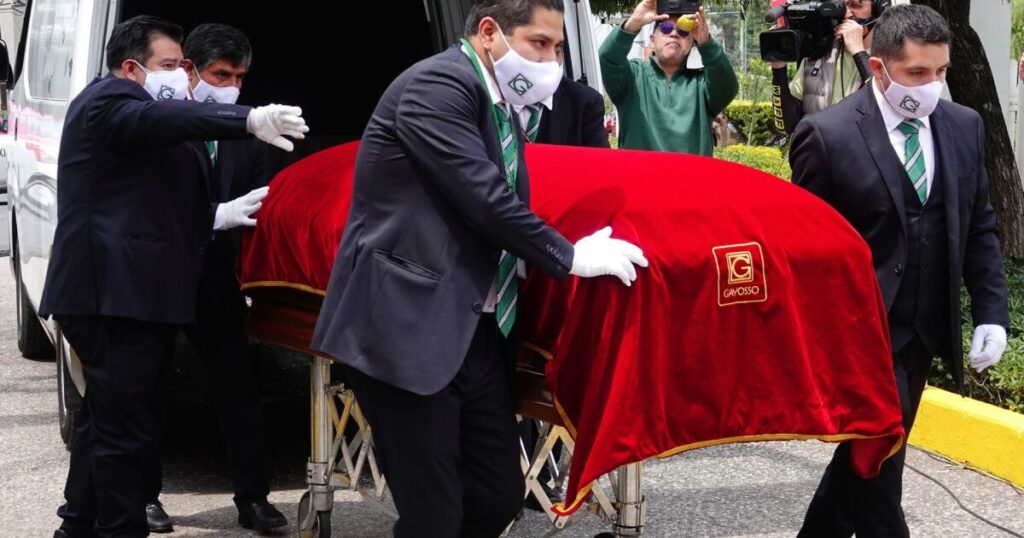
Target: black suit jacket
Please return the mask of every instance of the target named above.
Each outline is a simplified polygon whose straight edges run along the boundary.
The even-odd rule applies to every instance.
[[[245,320],[245,302],[240,290],[236,267],[236,258],[241,239],[241,228],[213,232],[204,268],[201,274],[199,291],[203,307],[197,313],[196,321],[200,323],[214,323],[240,330]],[[244,140],[226,140],[218,143],[216,166],[211,166],[212,178],[210,196],[214,213],[218,204],[230,201],[247,193],[252,190],[268,184],[267,145],[256,139]],[[259,212],[253,216],[259,220]],[[201,150],[207,151],[204,145]]]
[[[212,215],[210,210],[208,157],[200,145],[189,140],[245,138],[248,107],[178,101],[156,101],[136,82],[109,76],[92,81],[70,104],[62,135],[58,163],[58,220],[39,312],[43,315],[117,316],[152,322],[182,323],[192,319],[199,277],[211,235]]]
[[[313,340],[314,347],[383,382],[419,394],[433,394],[448,384],[460,367],[480,319],[481,309],[496,274],[500,250],[504,249],[560,279],[569,272],[574,252],[571,244],[528,209],[529,183],[522,155],[521,133],[519,174],[515,192],[507,187],[489,97],[466,55],[457,46],[418,63],[399,76],[384,93],[365,130],[357,159],[351,208]]]
[[[599,92],[582,83],[564,77],[553,97],[551,110],[545,110],[542,114],[536,142],[560,145],[606,148],[610,147],[604,125],[605,113],[604,98]]]
[[[872,251],[877,278],[888,310],[892,308],[908,258],[905,206],[901,182],[905,181],[902,163],[891,146],[877,102],[869,84],[852,96],[818,113],[806,117],[798,124],[793,137],[790,155],[794,183],[818,195],[842,214],[864,238]],[[994,212],[989,201],[989,186],[984,157],[984,127],[980,116],[968,108],[943,100],[929,118],[935,144],[937,173],[941,173],[948,238],[949,266],[932,269],[947,271],[950,276],[948,326],[953,344],[941,354],[958,385],[962,380],[962,353],[959,289],[963,279],[971,296],[972,319],[975,325],[994,324],[1008,327],[1007,284],[1003,268]]]

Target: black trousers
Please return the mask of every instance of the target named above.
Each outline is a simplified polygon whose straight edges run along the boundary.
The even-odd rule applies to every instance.
[[[518,436],[513,404],[509,357],[502,349],[505,342],[498,332],[494,316],[484,314],[481,319],[462,367],[448,386],[436,394],[421,396],[378,381],[354,369],[346,367],[345,372],[363,411],[373,429],[373,439],[400,516],[394,527],[395,537],[497,537],[519,512],[524,499],[524,480],[520,465]]]
[[[209,392],[214,404],[223,437],[231,471],[235,501],[241,503],[266,499],[269,492],[269,466],[264,437],[262,402],[257,373],[257,364],[250,352],[249,342],[244,333],[245,312],[243,303],[237,310],[217,309],[205,295],[200,294],[197,303],[196,324],[183,326],[183,331],[201,359]],[[153,470],[152,491],[149,495],[149,502],[156,501],[162,488],[162,466],[158,458]]]
[[[158,458],[156,440],[159,435],[159,392],[161,363],[178,329],[176,325],[153,323],[114,317],[60,316],[58,320],[64,335],[82,362],[87,385],[82,407],[78,416],[72,444],[70,463],[64,494],[66,501],[57,512],[63,520],[61,527],[70,537],[136,537],[149,535],[145,512],[148,473],[153,461]]]
[[[850,444],[844,441],[836,450],[815,493],[798,536],[808,538],[848,537],[856,533],[858,538],[888,537],[908,537],[909,533],[901,505],[903,471],[906,453],[906,446],[882,464],[880,475],[871,479],[860,479],[850,470]],[[932,357],[918,337],[894,354],[894,371],[901,407],[905,433],[909,436],[929,373]]]

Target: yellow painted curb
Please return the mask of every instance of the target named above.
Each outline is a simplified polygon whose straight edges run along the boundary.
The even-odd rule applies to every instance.
[[[1017,413],[933,387],[927,387],[923,395],[916,421],[909,439],[910,444],[942,455],[950,459],[984,471],[1024,487],[1024,415]]]

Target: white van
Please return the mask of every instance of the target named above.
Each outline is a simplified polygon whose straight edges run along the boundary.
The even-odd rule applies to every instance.
[[[298,142],[295,153],[289,154],[267,147],[272,171],[320,149],[359,138],[377,100],[394,77],[415,62],[449,46],[460,38],[471,0],[400,0],[396,2],[330,2],[256,3],[248,1],[144,0],[28,0],[24,11],[14,13],[14,36],[3,36],[9,46],[0,45],[0,80],[6,79],[4,70],[13,65],[13,85],[6,96],[9,103],[8,133],[0,134],[0,177],[6,174],[9,205],[8,217],[11,267],[17,287],[18,346],[27,358],[57,357],[60,428],[62,438],[68,443],[84,386],[80,365],[52,322],[38,319],[35,308],[41,298],[57,217],[56,176],[60,137],[69,101],[95,77],[104,75],[105,45],[115,23],[140,14],[163,16],[182,25],[187,31],[204,22],[220,22],[236,26],[248,35],[254,47],[254,61],[240,100],[242,104],[286,103],[301,106],[312,133],[307,140]],[[595,45],[592,38],[589,0],[566,0],[566,72],[600,88]]]

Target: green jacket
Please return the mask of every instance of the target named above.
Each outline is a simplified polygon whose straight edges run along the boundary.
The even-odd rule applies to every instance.
[[[652,56],[649,62],[626,59],[637,34],[630,33],[618,26],[602,44],[599,55],[604,87],[619,113],[619,147],[625,148],[682,152],[712,156],[714,143],[711,125],[713,118],[725,109],[738,92],[738,82],[734,71],[722,47],[712,37],[706,44],[698,47],[704,65],[704,69],[680,69],[669,81]]]

